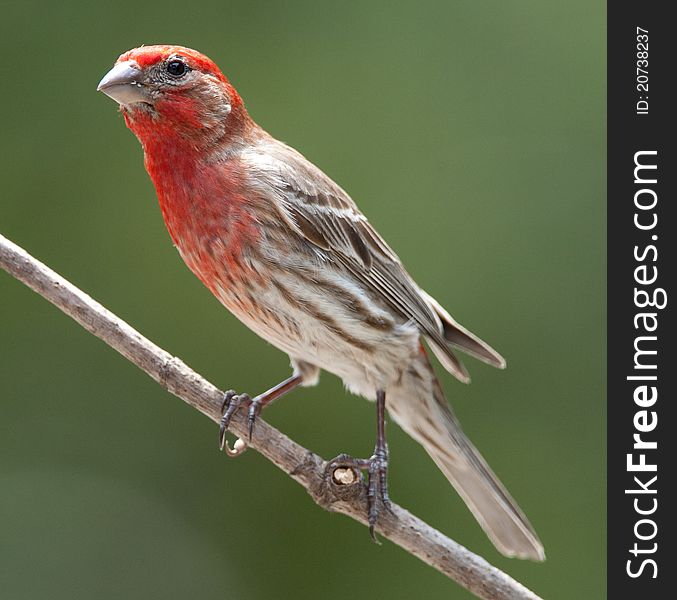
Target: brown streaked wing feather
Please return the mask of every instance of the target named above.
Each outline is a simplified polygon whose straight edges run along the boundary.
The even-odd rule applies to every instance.
[[[345,267],[364,285],[383,297],[386,302],[404,318],[413,321],[424,334],[432,339],[458,363],[443,337],[440,320],[402,265],[396,254],[370,224],[345,191],[299,153],[282,143],[276,143],[265,147],[267,158],[265,163],[271,183],[276,187],[281,201],[279,208],[282,218],[309,241],[328,253],[331,259]]]

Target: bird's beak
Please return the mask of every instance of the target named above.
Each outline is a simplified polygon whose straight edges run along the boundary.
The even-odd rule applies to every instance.
[[[142,83],[142,72],[138,66],[134,61],[127,61],[115,65],[103,78],[98,85],[97,90],[102,92],[117,102],[122,105],[127,105],[141,102],[148,103],[150,102],[148,90]]]

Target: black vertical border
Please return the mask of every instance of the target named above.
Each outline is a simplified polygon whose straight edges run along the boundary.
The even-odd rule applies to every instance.
[[[610,0],[607,4],[608,96],[608,318],[608,401],[607,570],[608,598],[659,599],[677,597],[671,581],[677,568],[677,543],[674,514],[677,510],[676,493],[669,488],[677,488],[677,423],[674,418],[677,396],[675,387],[677,330],[673,307],[677,300],[673,283],[677,270],[677,223],[675,219],[677,164],[675,149],[677,142],[677,95],[672,90],[677,88],[677,26],[668,15],[671,3],[655,1],[631,2]],[[657,463],[657,480],[651,487],[657,494],[629,495],[624,490],[639,488],[632,478],[636,475],[646,482],[648,473],[630,473],[627,469],[627,454],[633,452],[636,413],[643,409],[634,402],[633,391],[642,382],[626,380],[628,376],[636,375],[634,341],[643,331],[635,328],[634,318],[637,313],[652,311],[658,313],[657,341],[654,345],[657,370],[642,372],[657,376],[658,399],[654,406],[644,410],[656,411],[658,422],[655,430],[641,436],[658,442],[657,450],[634,450],[637,462],[639,454],[645,453],[647,463]],[[651,187],[658,196],[656,229],[642,232],[634,224],[634,194],[643,187]],[[637,185],[634,180],[635,152],[657,150],[655,159],[657,184],[648,186]],[[648,30],[649,91],[645,92],[637,89],[637,26]],[[658,286],[667,292],[668,303],[665,309],[637,308],[634,299],[634,287],[650,291]],[[635,269],[643,264],[658,267],[658,280],[653,286],[636,284]],[[637,540],[634,526],[643,518],[653,519],[657,526],[657,534],[653,540]],[[654,263],[652,251],[644,261],[637,261],[634,254],[635,245],[640,255],[650,243],[656,245],[658,256]],[[657,578],[652,564],[645,564],[641,576],[633,578],[628,573],[628,561],[632,560],[630,570],[638,571],[644,558],[657,561]],[[657,510],[651,515],[638,515],[633,502],[638,497],[639,509],[648,510],[657,498]],[[648,114],[637,114],[637,103],[641,96],[648,96]],[[633,556],[634,543],[646,550],[657,544],[656,551]],[[649,535],[653,527],[646,522],[638,527],[641,535]],[[650,219],[651,210],[641,216]]]

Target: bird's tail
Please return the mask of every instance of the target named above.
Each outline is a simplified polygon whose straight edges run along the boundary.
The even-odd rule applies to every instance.
[[[458,421],[451,410],[426,356],[422,353],[420,359],[411,365],[397,385],[387,390],[386,402],[390,415],[406,432],[422,445],[463,499],[498,550],[507,556],[541,561],[545,559],[544,549],[537,535],[526,517],[477,450],[463,432]]]

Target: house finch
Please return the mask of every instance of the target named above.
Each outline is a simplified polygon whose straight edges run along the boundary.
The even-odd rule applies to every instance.
[[[395,253],[370,224],[345,191],[299,153],[267,133],[251,119],[234,87],[208,57],[185,47],[160,45],[137,48],[123,54],[97,88],[119,103],[126,123],[143,145],[147,170],[155,186],[165,223],[182,259],[223,305],[252,330],[289,355],[294,372],[290,378],[257,397],[227,392],[220,432],[221,447],[232,414],[241,407],[247,408],[250,431],[262,407],[294,388],[317,384],[321,368],[339,376],[349,390],[377,403],[377,444],[371,458],[356,461],[356,466],[368,470],[368,518],[372,534],[381,506],[388,506],[387,477],[388,451],[385,438],[385,411],[424,448],[454,486],[498,549],[508,556],[543,560],[543,547],[527,519],[461,429],[444,396],[422,343],[424,339],[444,367],[462,382],[469,382],[468,372],[451,349],[455,348],[496,367],[505,368],[505,361],[496,351],[459,324],[411,278]]]

